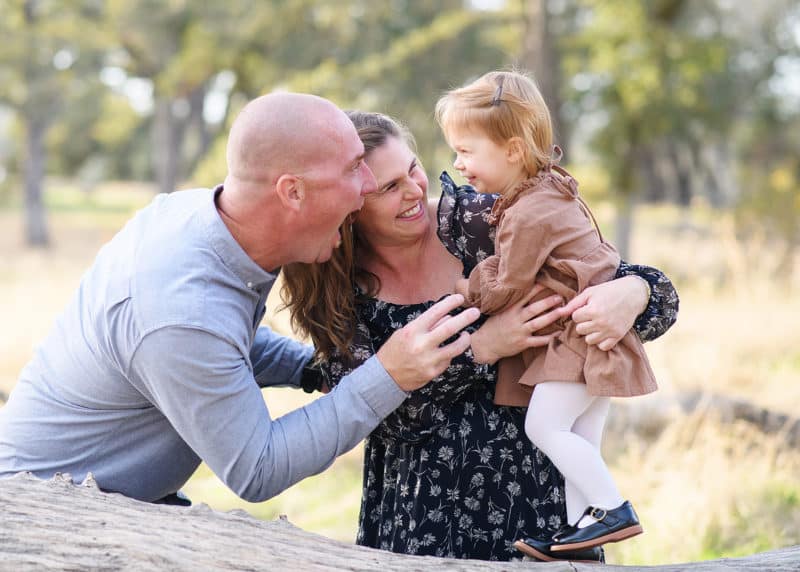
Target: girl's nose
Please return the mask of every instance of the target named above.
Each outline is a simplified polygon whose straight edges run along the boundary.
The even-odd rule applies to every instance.
[[[462,170],[463,168],[463,164],[459,155],[457,154],[454,159],[453,164],[454,168],[458,170]]]

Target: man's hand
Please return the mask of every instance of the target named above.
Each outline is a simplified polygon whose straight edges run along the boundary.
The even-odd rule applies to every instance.
[[[465,299],[460,295],[451,295],[434,305],[424,313],[401,329],[393,333],[376,354],[381,363],[400,388],[407,392],[420,388],[445,370],[453,358],[465,351],[470,346],[470,335],[463,331],[456,340],[444,346],[438,346],[476,320],[481,314],[475,307],[465,310],[455,316],[449,316],[448,313],[462,304]]]

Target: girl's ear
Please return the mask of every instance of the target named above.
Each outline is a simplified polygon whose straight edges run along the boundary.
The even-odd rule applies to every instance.
[[[294,211],[299,211],[305,196],[306,191],[303,179],[293,174],[283,174],[278,179],[276,183],[276,192],[282,204],[288,209]]]
[[[515,136],[508,140],[506,147],[506,157],[510,163],[515,163],[524,162],[525,152],[525,147],[523,139]]]

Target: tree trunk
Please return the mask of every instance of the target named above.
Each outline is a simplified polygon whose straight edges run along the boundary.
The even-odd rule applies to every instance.
[[[224,513],[214,511],[203,505],[186,508],[143,503],[120,495],[101,492],[91,478],[81,486],[75,486],[67,475],[43,481],[24,473],[0,480],[0,568],[17,572],[49,570],[187,570],[288,570],[321,571],[326,570],[404,572],[423,570],[435,572],[526,571],[597,572],[597,565],[565,562],[538,563],[528,562],[490,562],[404,555],[346,544],[303,531],[282,518],[271,522],[256,520],[240,510]],[[676,572],[681,571],[797,571],[800,564],[799,546],[739,558],[649,567],[602,566],[603,572],[624,571]]]
[[[164,97],[156,97],[153,124],[153,157],[157,186],[159,193],[170,193],[176,189],[178,183],[180,164],[180,153],[177,129],[177,119],[172,111],[173,99]]]
[[[204,115],[205,99],[207,92],[205,85],[200,85],[189,94],[189,100],[190,110],[187,125],[188,135],[193,136],[195,138],[192,142],[193,148],[186,151],[190,159],[188,162],[188,172],[192,172],[197,165],[203,158],[209,150],[212,140],[211,134],[206,123]]]
[[[43,199],[43,189],[46,155],[44,141],[48,123],[43,118],[27,116],[25,120],[27,133],[27,152],[24,163],[25,182],[24,180],[25,198],[26,235],[26,243],[31,246],[41,247],[49,245],[49,236]]]
[[[633,225],[634,201],[633,195],[625,194],[621,194],[618,198],[617,205],[615,235],[614,244],[618,251],[623,260],[629,259],[630,253],[631,238]]]
[[[563,101],[560,95],[560,60],[556,43],[551,30],[551,19],[547,9],[548,0],[525,0],[525,27],[523,39],[522,53],[520,59],[522,65],[527,69],[533,72],[536,82],[548,106],[553,124],[555,141],[563,147],[568,139],[568,135],[561,111]]]

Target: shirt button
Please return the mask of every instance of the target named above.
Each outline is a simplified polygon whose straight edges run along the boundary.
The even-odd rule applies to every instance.
[[[247,282],[246,286],[247,286],[248,289],[253,289],[254,285],[253,282]]]

